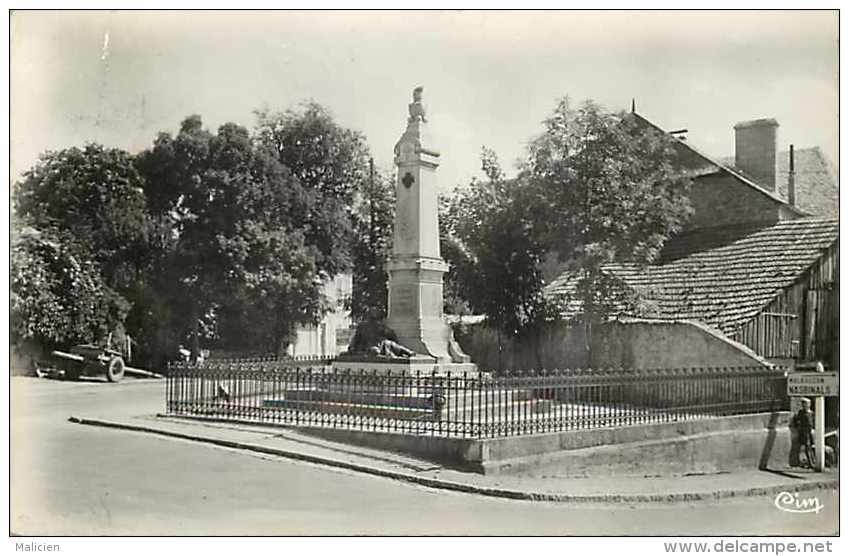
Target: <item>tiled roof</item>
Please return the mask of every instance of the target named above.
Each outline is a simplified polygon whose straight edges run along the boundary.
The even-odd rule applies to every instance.
[[[838,216],[838,182],[835,170],[822,152],[819,147],[794,150],[796,194],[796,206],[805,212],[817,216]],[[789,151],[783,151],[777,154],[778,161],[777,176],[777,194],[783,200],[787,200],[787,196],[789,169]],[[719,162],[734,169],[734,157],[722,157]]]
[[[782,290],[795,282],[838,238],[838,219],[804,218],[786,221],[761,229],[750,226],[732,226],[696,231],[680,235],[667,242],[658,264],[642,267],[632,264],[611,264],[603,269],[621,278],[629,287],[645,296],[643,305],[652,308],[651,314],[643,315],[657,318],[697,320],[728,334],[756,315]],[[573,293],[578,279],[566,272],[545,288],[547,296]],[[564,310],[565,317],[574,316],[580,309],[579,302],[573,301]]]

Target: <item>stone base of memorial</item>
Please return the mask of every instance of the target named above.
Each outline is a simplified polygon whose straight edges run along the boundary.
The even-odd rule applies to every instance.
[[[355,372],[375,372],[385,375],[389,372],[394,376],[432,375],[446,376],[450,372],[451,376],[461,376],[465,373],[470,379],[479,375],[478,367],[473,363],[439,363],[435,357],[416,355],[409,358],[394,358],[361,354],[340,354],[332,363],[332,367],[335,372],[342,372],[348,370]]]

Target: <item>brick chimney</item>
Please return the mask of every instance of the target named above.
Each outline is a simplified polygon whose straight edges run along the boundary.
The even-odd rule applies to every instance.
[[[772,192],[776,192],[777,158],[777,137],[779,124],[775,119],[768,118],[739,122],[734,126],[735,134],[735,167],[762,187]]]

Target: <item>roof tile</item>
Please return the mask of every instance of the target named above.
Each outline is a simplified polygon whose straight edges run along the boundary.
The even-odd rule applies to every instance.
[[[674,319],[686,318],[698,320],[727,333],[754,316],[781,291],[790,285],[829,248],[838,241],[838,220],[834,218],[806,218],[780,222],[769,227],[733,226],[689,232],[671,239],[664,248],[658,263],[644,267],[626,263],[606,265],[603,269],[620,277],[630,288],[644,292],[645,300],[657,309],[654,317]],[[574,293],[578,279],[567,272],[558,277],[545,289],[548,295]],[[565,316],[573,316],[580,310],[580,303],[573,300],[564,309]]]

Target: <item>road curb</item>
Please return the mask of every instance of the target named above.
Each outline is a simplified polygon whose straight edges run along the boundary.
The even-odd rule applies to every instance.
[[[827,479],[805,482],[793,485],[779,485],[741,489],[725,489],[707,492],[691,492],[663,494],[599,494],[579,495],[560,493],[535,492],[489,487],[425,477],[382,469],[375,467],[254,444],[165,430],[141,425],[72,416],[67,421],[77,424],[140,432],[266,454],[311,463],[335,467],[439,489],[516,500],[570,503],[667,503],[704,501],[757,496],[775,495],[781,492],[798,492],[839,487],[839,479]]]

